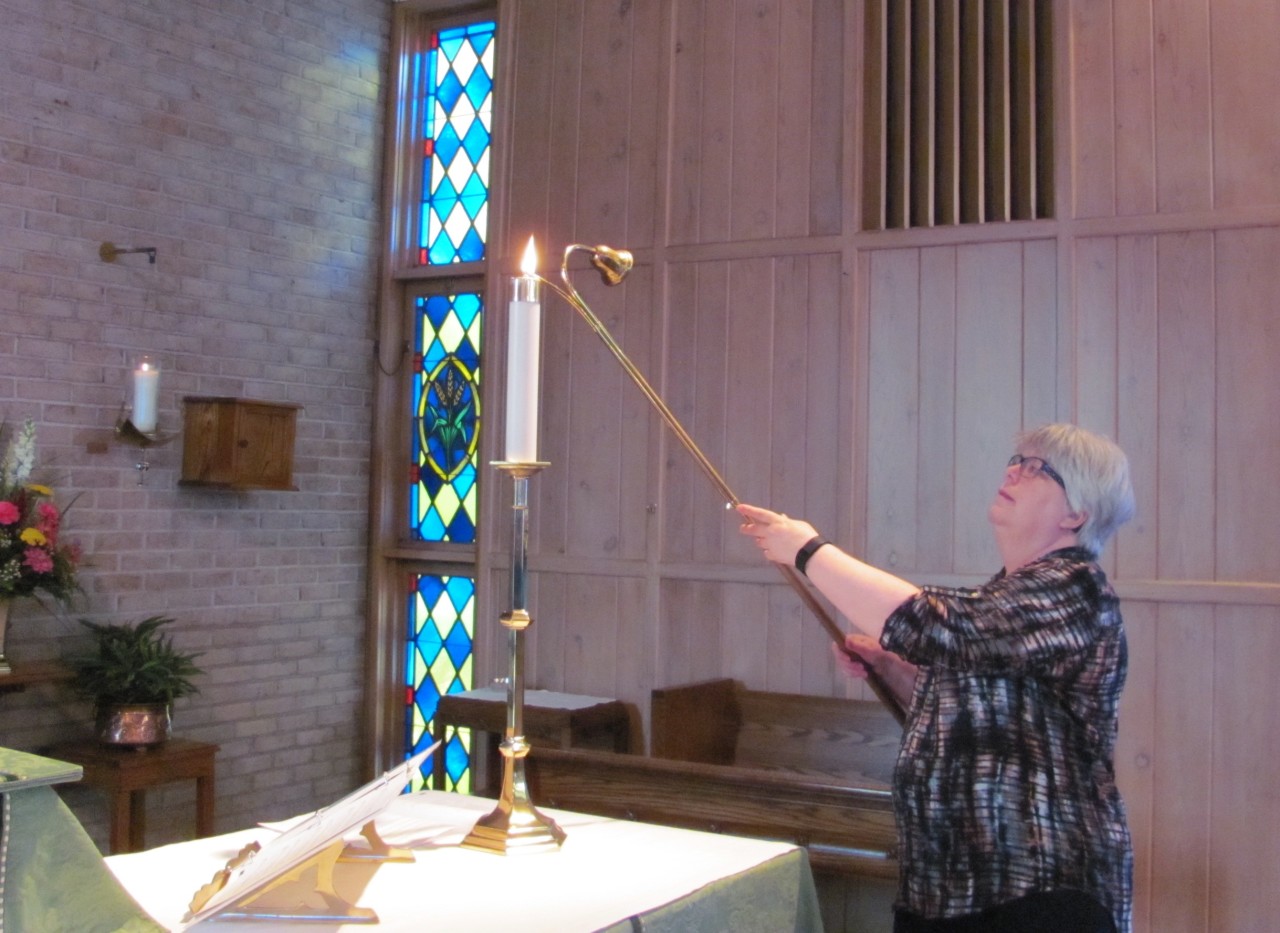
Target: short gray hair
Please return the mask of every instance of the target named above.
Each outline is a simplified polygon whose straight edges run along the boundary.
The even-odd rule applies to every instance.
[[[1113,533],[1134,515],[1136,509],[1127,457],[1118,445],[1106,437],[1068,423],[1046,424],[1017,436],[1017,449],[1026,454],[1041,457],[1061,475],[1065,483],[1068,503],[1072,510],[1086,512],[1087,519],[1077,532],[1079,543],[1097,557]]]

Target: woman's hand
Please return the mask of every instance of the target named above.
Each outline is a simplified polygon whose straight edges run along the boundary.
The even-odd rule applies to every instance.
[[[738,504],[737,511],[747,520],[740,527],[741,533],[752,538],[768,560],[789,566],[793,565],[798,551],[818,533],[808,522],[790,518],[784,514],[745,504]]]
[[[863,680],[867,679],[867,667],[872,668],[904,710],[910,708],[917,668],[896,654],[881,648],[877,640],[859,633],[846,634],[844,646],[832,644],[831,649],[837,665],[849,677]]]

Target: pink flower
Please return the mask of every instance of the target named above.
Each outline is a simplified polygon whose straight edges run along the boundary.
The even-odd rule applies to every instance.
[[[53,559],[48,552],[40,548],[30,547],[26,551],[23,563],[33,571],[37,573],[47,573],[52,572],[54,565]]]
[[[45,534],[51,544],[56,541],[57,534],[60,524],[60,513],[56,506],[46,501],[42,501],[37,504],[37,522],[36,527]]]
[[[21,517],[21,512],[15,504],[9,501],[0,501],[0,525],[11,525],[18,521]]]

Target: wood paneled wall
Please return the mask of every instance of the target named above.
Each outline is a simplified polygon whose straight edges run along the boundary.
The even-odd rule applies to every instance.
[[[1280,767],[1280,687],[1271,670],[1280,657],[1279,402],[1280,184],[1280,60],[1268,46],[1280,30],[1280,6],[1266,0],[1065,0],[1056,4],[1056,203],[1054,220],[874,233],[860,231],[862,4],[837,0],[547,0],[503,5],[512,98],[498,129],[510,145],[496,239],[512,258],[531,232],[557,260],[562,244],[602,242],[634,250],[639,267],[618,290],[577,276],[588,300],[741,498],[807,517],[848,548],[917,582],[978,582],[998,564],[984,517],[1015,431],[1051,419],[1070,419],[1115,436],[1131,456],[1141,512],[1105,556],[1123,598],[1133,656],[1117,763],[1137,845],[1137,930],[1164,933],[1269,930],[1280,899],[1280,804],[1271,775]],[[825,634],[737,532],[733,515],[583,323],[551,297],[545,327],[542,454],[552,465],[533,482],[531,682],[538,687],[621,697],[646,710],[650,688],[726,674],[755,688],[837,696],[849,687],[832,671]],[[495,618],[505,601],[509,490],[490,476],[485,492],[482,618]],[[482,620],[482,666],[499,673],[505,641]],[[490,411],[500,411],[501,378],[490,379]]]

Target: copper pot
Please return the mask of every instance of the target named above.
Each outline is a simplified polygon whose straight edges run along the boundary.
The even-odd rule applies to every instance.
[[[162,743],[170,737],[171,721],[168,705],[162,704],[114,706],[97,711],[96,732],[99,740],[106,745],[138,746],[148,746]]]

